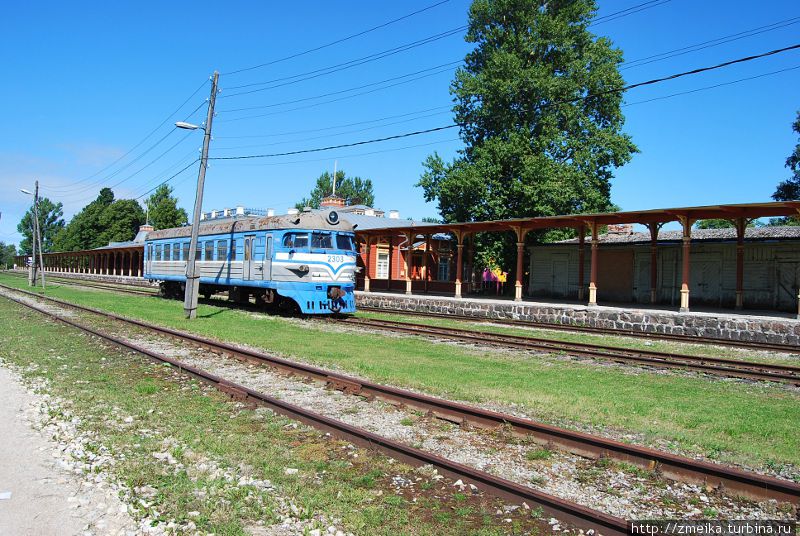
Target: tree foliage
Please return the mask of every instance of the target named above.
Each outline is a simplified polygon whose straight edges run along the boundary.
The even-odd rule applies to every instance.
[[[715,229],[732,228],[735,226],[731,221],[723,219],[707,219],[703,220],[698,220],[695,225],[695,228],[700,229]]]
[[[623,80],[618,69],[623,54],[608,39],[595,37],[587,30],[597,10],[593,0],[473,0],[466,41],[476,44],[456,73],[450,89],[455,101],[454,112],[465,148],[450,164],[435,153],[426,159],[420,182],[426,201],[436,200],[443,221],[470,221],[607,211],[611,209],[610,184],[614,169],[627,163],[637,150],[630,137],[622,132],[624,120],[621,110]],[[486,260],[491,257],[508,268],[512,262],[513,238],[503,240],[495,234],[478,237],[478,252]]]
[[[90,203],[74,216],[66,226],[58,233],[53,242],[53,250],[60,251],[74,251],[92,249],[105,246],[110,242],[128,241],[133,239],[140,225],[144,223],[144,213],[139,203],[134,200],[116,200],[112,190],[108,188],[103,188],[96,199]]]
[[[12,244],[5,244],[4,242],[0,242],[0,266],[4,267],[12,266],[14,263],[14,258],[17,254],[16,247]]]
[[[374,197],[372,181],[369,179],[363,179],[360,177],[347,177],[343,170],[336,171],[336,195],[345,199],[346,205],[355,205],[360,204],[369,206],[373,206],[374,202]],[[304,198],[294,206],[300,210],[307,206],[318,209],[323,198],[332,194],[333,190],[332,185],[332,174],[326,171],[318,177],[317,181],[308,198]]]
[[[775,201],[788,201],[800,199],[800,140],[796,145],[793,151],[787,158],[785,165],[792,173],[790,178],[780,182],[772,196]],[[789,225],[800,225],[800,221],[796,218],[780,218],[771,220],[770,224]],[[796,118],[792,126],[793,131],[800,136],[800,111],[798,111]]]
[[[161,184],[145,202],[148,212],[148,222],[157,230],[182,226],[187,224],[188,220],[188,216],[186,210],[177,206],[177,199],[172,195],[173,188],[165,184]]]
[[[39,198],[39,224],[41,232],[42,248],[45,253],[53,250],[53,241],[55,236],[64,228],[63,211],[62,203],[55,204],[46,197]],[[33,206],[24,215],[20,222],[17,226],[17,230],[23,237],[19,244],[19,252],[23,255],[30,255],[32,251],[32,246],[33,226],[35,219],[33,213]]]

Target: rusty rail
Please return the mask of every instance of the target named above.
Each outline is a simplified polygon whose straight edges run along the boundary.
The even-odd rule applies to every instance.
[[[438,337],[487,345],[493,345],[548,352],[562,352],[578,356],[627,363],[633,363],[664,368],[684,369],[728,377],[784,382],[800,385],[800,367],[767,363],[646,350],[638,350],[586,343],[568,342],[545,338],[514,335],[395,321],[357,318],[343,318],[336,321],[363,326],[431,337]]]
[[[84,325],[13,297],[5,295],[6,298],[63,323],[105,340],[127,350],[132,350],[159,362],[168,363],[180,371],[212,385],[233,398],[243,402],[251,402],[268,407],[276,412],[368,449],[383,453],[412,466],[431,465],[449,478],[471,483],[494,496],[540,507],[545,515],[551,516],[582,529],[591,529],[607,536],[624,536],[628,534],[628,523],[624,520],[490,474],[427,452],[417,449],[269,396],[161,354]]]
[[[0,288],[18,292],[157,332],[256,364],[266,365],[281,371],[323,382],[339,390],[427,412],[437,417],[460,424],[464,423],[483,428],[509,427],[514,434],[530,437],[542,444],[555,446],[575,454],[591,458],[605,457],[629,463],[650,470],[657,470],[665,477],[681,481],[720,487],[756,500],[774,499],[800,505],[800,484],[723,465],[693,459],[645,447],[632,445],[585,433],[577,432],[527,419],[376,383],[248,349],[136,320],[10,287],[0,284]]]

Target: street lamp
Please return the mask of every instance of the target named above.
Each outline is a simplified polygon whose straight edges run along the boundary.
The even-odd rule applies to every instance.
[[[37,242],[38,240],[39,264],[41,270],[42,282],[42,288],[45,289],[45,274],[43,260],[42,249],[41,232],[39,224],[38,207],[38,192],[39,188],[38,181],[36,179],[34,192],[24,189],[19,189],[22,193],[33,196],[33,220],[34,218],[32,233],[32,254],[31,265],[29,268],[29,286],[35,286],[36,282],[36,260]]]
[[[191,319],[196,318],[199,288],[199,277],[196,273],[196,254],[202,205],[205,175],[207,166],[208,153],[211,136],[211,132],[219,73],[215,71],[212,78],[212,85],[206,121],[204,127],[181,121],[174,123],[177,128],[192,130],[202,129],[205,133],[202,150],[192,224],[190,246],[186,269],[186,278],[184,302],[184,310],[186,318]]]

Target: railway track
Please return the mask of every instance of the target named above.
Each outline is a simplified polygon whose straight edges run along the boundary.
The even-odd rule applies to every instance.
[[[46,274],[47,281],[57,282],[61,284],[82,287],[94,288],[104,290],[108,290],[128,294],[135,295],[158,296],[157,290],[147,290],[143,288],[130,285],[107,283],[85,279],[71,278],[62,278],[52,275]],[[5,272],[9,275],[20,278],[28,278],[23,274],[19,274],[11,272]]]
[[[588,333],[596,335],[607,335],[670,341],[695,344],[709,344],[758,350],[769,350],[788,353],[800,353],[800,347],[796,345],[778,343],[743,341],[737,341],[701,335],[681,335],[661,333],[652,333],[614,328],[604,328],[581,325],[552,323],[536,321],[492,319],[445,313],[422,312],[359,306],[357,310],[365,312],[399,314],[406,316],[413,316],[448,319],[469,322],[491,323],[509,327],[521,327],[571,332]]]
[[[436,326],[395,321],[357,318],[341,318],[337,322],[376,329],[480,344],[554,353],[566,353],[571,355],[628,364],[644,365],[664,368],[688,370],[721,376],[786,383],[800,385],[800,367],[721,358],[705,357],[678,353],[628,349],[587,343],[567,342],[551,339]]]
[[[146,329],[213,352],[255,364],[268,366],[278,371],[308,378],[353,395],[380,399],[390,403],[429,413],[436,417],[456,423],[491,429],[505,427],[517,435],[530,437],[539,443],[589,458],[604,457],[626,462],[648,470],[658,470],[665,478],[723,488],[731,492],[757,500],[772,499],[800,505],[800,484],[731,467],[688,458],[644,447],[631,445],[589,434],[569,430],[518,417],[379,384],[316,367],[163,327],[24,291],[1,285],[3,289],[121,322],[129,326]],[[381,445],[388,440],[382,439],[376,444],[378,449],[409,463],[431,463],[457,478],[468,479],[477,485],[483,485],[499,496],[521,500],[519,486],[496,483],[491,475],[477,479],[474,475],[456,472],[452,465],[426,458],[416,450],[411,454]],[[331,424],[295,411],[281,410],[285,403],[276,400],[276,410],[340,436],[345,433]],[[218,379],[212,382],[233,396],[246,399],[255,397],[246,389]],[[352,441],[362,445],[374,440],[367,440],[368,433],[360,432]],[[558,506],[548,500],[535,501],[545,509]],[[54,315],[13,297],[9,298],[53,316]],[[117,343],[119,339],[100,334],[100,336]],[[529,490],[524,501],[534,501]],[[59,320],[75,325],[73,321],[56,316]]]

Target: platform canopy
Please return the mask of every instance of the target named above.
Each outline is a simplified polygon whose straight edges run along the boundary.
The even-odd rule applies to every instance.
[[[707,219],[717,219],[736,220],[741,218],[752,219],[765,217],[800,216],[800,201],[775,202],[703,206],[631,211],[524,218],[476,222],[448,223],[443,224],[410,222],[405,226],[394,223],[390,226],[361,229],[356,228],[356,233],[362,236],[383,236],[393,233],[407,233],[428,234],[450,232],[458,234],[468,234],[476,232],[528,231],[541,229],[590,227],[614,224],[641,224],[664,223],[674,221],[691,222]]]

